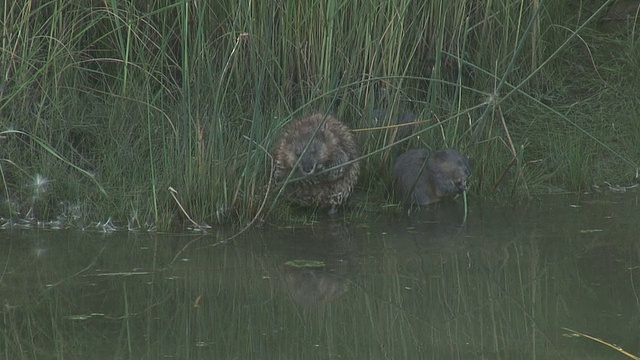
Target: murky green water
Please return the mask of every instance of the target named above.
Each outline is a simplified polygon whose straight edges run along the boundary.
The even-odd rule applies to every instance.
[[[269,226],[251,230],[224,246],[210,246],[223,235],[178,236],[126,233],[106,234],[76,231],[0,231],[0,299],[2,303],[0,330],[0,353],[3,359],[500,359],[629,359],[625,355],[587,338],[568,337],[564,326],[618,345],[632,353],[640,355],[640,213],[636,193],[612,196],[553,197],[514,206],[471,205],[468,224],[460,227],[461,209],[453,207],[385,217],[374,216],[362,223],[347,224],[338,219],[324,220],[317,224],[284,229]]]

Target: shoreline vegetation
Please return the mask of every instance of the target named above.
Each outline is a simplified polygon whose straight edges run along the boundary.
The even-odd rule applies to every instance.
[[[84,3],[54,0],[34,2],[7,2],[3,10],[0,92],[0,215],[6,227],[21,223],[84,227],[92,224],[142,230],[179,228],[187,224],[200,229],[217,224],[232,224],[243,227],[262,219],[272,222],[309,220],[310,212],[293,211],[280,197],[271,173],[273,144],[288,123],[316,111],[334,115],[354,130],[361,149],[361,175],[347,213],[355,215],[392,208],[388,187],[393,158],[407,148],[456,148],[473,159],[470,198],[525,198],[542,194],[631,188],[637,186],[640,157],[640,12],[635,1],[524,1],[440,0],[425,2],[394,0],[385,2],[328,0],[311,6],[287,1],[200,2],[194,1],[111,1]]]

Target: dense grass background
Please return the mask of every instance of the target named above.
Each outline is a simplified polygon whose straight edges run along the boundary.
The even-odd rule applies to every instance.
[[[530,196],[547,192],[589,190],[595,185],[626,186],[635,184],[640,153],[640,57],[638,12],[633,2],[444,0],[424,2],[404,0],[380,1],[328,1],[305,3],[294,1],[96,1],[73,2],[56,0],[33,2],[3,2],[0,105],[2,200],[0,214],[4,219],[75,220],[81,224],[111,218],[132,228],[167,227],[187,221],[185,212],[198,224],[224,222],[245,224],[258,215],[277,221],[292,215],[271,194],[277,193],[269,181],[270,149],[281,128],[290,121],[316,110],[334,113],[358,131],[364,155],[362,179],[352,205],[355,210],[377,210],[390,203],[386,189],[392,157],[404,147],[455,147],[474,158],[472,196]],[[413,136],[393,147],[400,131],[392,127],[397,114],[411,110],[421,122],[413,127]],[[371,113],[382,108],[393,116],[375,121]]]

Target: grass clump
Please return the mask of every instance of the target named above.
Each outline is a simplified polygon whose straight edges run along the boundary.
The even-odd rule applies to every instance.
[[[25,185],[38,174],[50,180],[47,200],[40,203],[39,219],[53,219],[69,208],[80,209],[80,223],[112,218],[133,228],[167,227],[193,219],[198,225],[229,222],[243,225],[264,214],[266,194],[275,190],[270,180],[270,150],[283,125],[312,111],[331,111],[358,132],[364,158],[357,209],[379,209],[387,200],[386,185],[392,160],[402,149],[412,147],[455,147],[475,158],[475,196],[503,193],[521,196],[556,190],[577,191],[605,182],[628,184],[640,158],[637,93],[640,86],[638,77],[637,16],[613,34],[598,27],[612,10],[611,2],[576,8],[574,2],[434,1],[425,3],[403,0],[381,3],[331,0],[311,6],[290,2],[195,3],[186,1],[106,1],[87,6],[56,0],[33,3],[12,2],[2,15],[3,36],[0,63],[5,70],[0,81],[0,130],[5,130],[1,161],[4,206],[0,215],[6,219],[23,218],[30,202]],[[269,216],[278,220],[291,215],[280,209]],[[412,125],[396,128],[397,119]],[[611,46],[620,56],[611,58]]]

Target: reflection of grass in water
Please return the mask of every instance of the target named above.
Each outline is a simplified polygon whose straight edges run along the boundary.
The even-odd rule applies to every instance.
[[[412,254],[408,257],[403,253],[384,255],[383,262],[362,270],[363,275],[369,272],[379,274],[373,269],[380,268],[384,279],[374,280],[374,276],[364,283],[377,283],[379,287],[367,288],[366,292],[369,327],[384,328],[384,332],[376,335],[381,347],[395,350],[408,349],[410,356],[424,356],[418,349],[429,349],[430,358],[565,359],[567,354],[566,344],[560,344],[555,335],[564,319],[571,317],[566,310],[566,296],[574,291],[561,286],[568,279],[556,279],[552,274],[566,272],[571,265],[548,264],[559,260],[541,258],[538,241],[533,237],[530,244],[505,243],[504,247],[492,248],[491,244],[476,245],[470,250],[457,249],[452,243],[451,248],[430,249],[420,254]],[[600,359],[600,355],[593,353],[581,359]],[[453,243],[459,239],[442,239]],[[420,237],[419,241],[430,241]]]
[[[437,246],[403,248],[398,244],[404,240],[392,234],[374,240],[366,230],[358,241],[368,249],[356,255],[357,273],[338,276],[350,283],[349,291],[329,302],[301,308],[292,302],[278,270],[283,258],[297,258],[290,252],[291,244],[278,235],[268,239],[259,239],[265,229],[256,230],[246,239],[229,246],[208,247],[203,237],[200,246],[192,246],[167,270],[166,265],[192,236],[158,237],[128,235],[124,237],[85,235],[63,245],[61,257],[40,259],[32,264],[18,252],[7,254],[10,264],[4,278],[8,283],[5,327],[0,326],[0,340],[10,345],[8,358],[24,358],[19,348],[50,353],[50,349],[56,349],[70,358],[111,351],[111,357],[148,358],[153,359],[165,357],[300,359],[358,358],[421,359],[595,359],[599,356],[592,353],[578,357],[565,356],[566,343],[558,345],[555,331],[574,310],[574,304],[589,301],[583,293],[569,299],[579,285],[573,276],[576,272],[566,253],[553,256],[554,249],[538,249],[542,236],[530,235],[526,227],[523,235],[497,244],[489,239],[474,237],[470,246],[460,245],[458,237],[446,235]],[[436,241],[435,237],[417,233],[415,238],[403,239],[409,242]],[[84,320],[70,321],[69,315],[94,315]],[[129,276],[133,268],[151,272],[140,276]],[[10,291],[25,288],[19,300]],[[297,231],[289,241],[295,242],[302,235]],[[32,283],[43,290],[33,292]]]
[[[283,265],[288,266],[290,266],[296,268],[321,268],[326,266],[326,265],[323,261],[309,260],[290,260],[292,261],[288,261]]]

